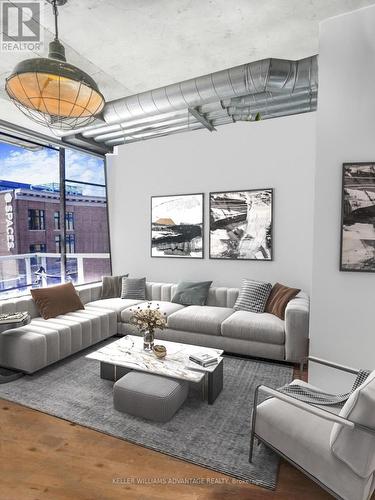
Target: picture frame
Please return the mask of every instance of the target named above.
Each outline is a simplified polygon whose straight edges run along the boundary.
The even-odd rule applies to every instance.
[[[341,216],[340,235],[340,262],[339,267],[341,272],[375,272],[375,162],[351,162],[342,164]]]
[[[204,193],[187,193],[189,194],[166,195],[151,196],[151,242],[150,247],[151,257],[156,258],[204,259],[204,202],[205,200]]]
[[[268,188],[255,189],[209,192],[209,259],[218,260],[272,261],[274,257],[273,240],[273,222],[274,188]],[[252,207],[254,213],[250,213]]]

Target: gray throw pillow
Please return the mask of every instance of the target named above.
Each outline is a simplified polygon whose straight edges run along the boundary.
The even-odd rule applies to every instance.
[[[147,299],[146,298],[146,278],[132,278],[124,277],[122,280],[122,284],[121,299],[143,300]]]
[[[117,298],[121,297],[122,281],[122,277],[128,277],[128,274],[123,275],[113,276],[102,276],[102,282],[101,299]]]
[[[237,311],[240,310],[253,312],[258,313],[263,313],[265,309],[268,298],[272,289],[272,285],[270,283],[252,280],[248,279],[244,279],[240,290],[239,295],[233,308]]]
[[[209,289],[213,281],[206,281],[204,282],[180,282],[177,287],[175,295],[173,297],[171,302],[183,305],[205,305],[208,295]]]

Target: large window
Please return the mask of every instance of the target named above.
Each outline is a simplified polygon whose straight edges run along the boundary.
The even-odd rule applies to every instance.
[[[10,144],[0,140],[0,298],[25,293],[32,287],[55,285],[67,281],[78,283],[87,283],[100,280],[102,275],[110,273],[110,258],[105,173],[105,162],[103,158],[84,152],[67,148],[63,150],[56,148],[43,146],[30,142],[30,148],[25,141],[16,145],[13,137]],[[61,190],[60,181],[65,178],[65,198],[61,199]]]
[[[31,230],[45,230],[45,212],[44,210],[36,209],[28,209],[28,229]]]

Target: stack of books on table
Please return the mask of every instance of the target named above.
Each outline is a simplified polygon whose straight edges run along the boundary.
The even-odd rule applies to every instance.
[[[209,354],[205,353],[195,353],[197,354],[193,354],[189,355],[189,360],[201,366],[202,367],[208,367],[212,365],[214,365],[218,363],[218,358],[217,356],[213,356]]]
[[[4,313],[0,314],[0,325],[9,324],[10,324],[14,323],[23,325],[28,324],[30,320],[30,316],[28,312],[17,312],[13,313]]]

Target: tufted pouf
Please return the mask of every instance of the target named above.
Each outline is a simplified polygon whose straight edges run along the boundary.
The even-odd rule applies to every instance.
[[[186,399],[188,392],[188,382],[135,371],[131,371],[121,378],[114,384],[113,391],[113,400],[115,409],[138,417],[142,417],[151,420],[161,422],[166,422],[171,419]]]

